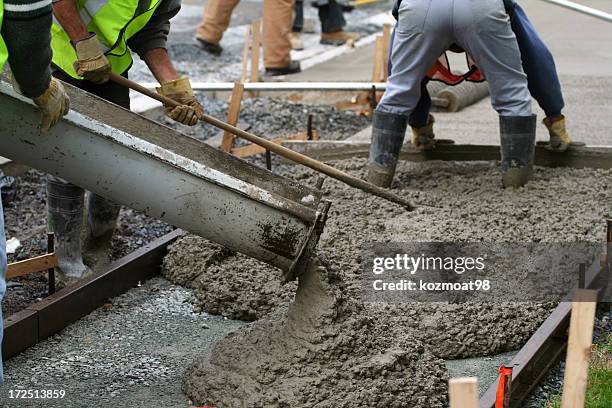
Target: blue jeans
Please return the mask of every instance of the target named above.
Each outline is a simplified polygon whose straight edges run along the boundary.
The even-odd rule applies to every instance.
[[[514,3],[509,11],[511,18],[511,27],[516,37],[521,54],[522,66],[527,78],[529,92],[544,111],[547,117],[555,117],[560,116],[564,107],[564,100],[553,56],[537,32],[524,11],[518,4]],[[421,127],[426,125],[431,106],[431,99],[426,87],[428,80],[424,79],[421,85],[421,96],[408,121],[412,127]],[[392,49],[395,36],[395,29],[391,38],[390,50]],[[390,73],[392,68],[391,60],[388,61]]]
[[[4,226],[4,220],[2,204],[0,199],[0,304],[2,300],[6,291],[6,281],[5,279],[7,267],[6,244],[6,240]],[[0,348],[0,385],[4,384],[3,369],[1,347]],[[3,325],[0,325],[0,344],[2,343],[3,335]],[[0,306],[0,324],[2,321],[2,310]]]

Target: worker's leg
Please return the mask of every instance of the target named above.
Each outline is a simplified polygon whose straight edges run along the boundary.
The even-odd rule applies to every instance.
[[[346,24],[341,7],[335,0],[330,0],[324,4],[323,4],[318,7],[318,11],[319,19],[321,23],[321,29],[323,33],[330,33],[339,31],[343,30],[343,29]]]
[[[304,22],[304,0],[295,0],[294,11],[294,17],[292,29],[293,32],[300,32],[303,30]]]
[[[503,182],[504,186],[523,186],[531,176],[535,143],[535,115],[532,115],[531,100],[527,84],[527,78],[521,66],[521,55],[507,15],[501,2],[491,2],[487,0],[454,0],[454,11],[455,35],[457,43],[471,55],[489,82],[492,104],[500,116],[500,127]]]
[[[292,29],[290,34],[289,34],[291,46],[291,49],[296,50],[304,50],[303,42],[301,40],[301,32],[303,29],[304,22],[303,7],[303,0],[295,0],[294,9],[294,16]]]
[[[196,38],[200,39],[212,44],[219,44],[223,35],[230,23],[232,12],[240,0],[209,0],[203,12],[203,18],[201,23],[198,27],[196,33]]]
[[[368,169],[368,181],[380,186],[389,186],[392,180],[405,133],[408,118],[417,105],[421,95],[421,83],[428,70],[450,43],[449,31],[450,23],[449,5],[453,2],[443,1],[402,2],[400,9],[391,55],[393,70],[387,81],[387,88],[377,108],[373,119],[371,148]]]
[[[426,78],[421,81],[421,95],[417,104],[409,118],[409,123],[412,128],[420,128],[427,125],[429,120],[432,103],[427,87],[429,80]],[[388,55],[390,56],[387,62],[389,76],[392,72],[393,65],[391,56],[395,37],[395,27],[391,33],[390,40],[389,51]]]
[[[565,119],[562,113],[564,106],[564,100],[553,56],[533,26],[522,8],[515,2],[511,14],[511,27],[516,36],[522,59],[522,65],[526,74],[530,93],[544,111],[546,115],[544,122],[550,133],[550,146],[553,150],[562,151],[567,149],[571,141],[565,126]]]
[[[111,238],[115,228],[121,207],[117,204],[94,193],[90,192],[88,196],[88,203],[87,232],[84,250],[88,255],[87,263],[91,265],[102,266],[108,262]],[[122,107],[126,109],[130,109],[129,90],[121,85],[110,82],[98,85],[87,81],[79,81],[67,76],[60,72],[55,72],[54,75],[67,82],[99,97]],[[79,233],[82,219],[82,215],[79,221]],[[127,73],[123,75],[127,77]]]
[[[84,203],[84,189],[55,176],[47,175],[47,195],[48,231],[55,233],[55,251],[58,261],[58,280],[65,283],[80,279],[90,272],[83,262],[81,243],[81,231],[83,219]]]
[[[412,130],[412,144],[419,149],[426,150],[435,148],[435,146],[433,126],[435,121],[433,115],[430,114],[432,101],[427,88],[428,79],[426,78],[421,83],[421,96],[415,108],[410,115],[408,122]]]
[[[290,52],[291,50],[290,34],[293,20],[293,0],[264,0],[263,37],[264,63],[267,72],[271,75],[293,73],[299,71],[299,64],[294,63],[296,69],[292,69],[292,64]]]
[[[322,33],[320,43],[337,46],[345,44],[349,40],[355,41],[358,37],[357,33],[343,31],[346,24],[341,5],[335,0],[328,0],[325,4],[321,4],[318,11],[321,24]]]
[[[2,202],[0,199],[0,322],[3,322],[2,315],[2,310],[1,306],[6,290],[6,275],[7,265],[6,242]],[[3,370],[2,355],[2,349],[0,346],[0,386],[4,384]],[[3,336],[3,324],[0,328],[0,344],[2,344]]]

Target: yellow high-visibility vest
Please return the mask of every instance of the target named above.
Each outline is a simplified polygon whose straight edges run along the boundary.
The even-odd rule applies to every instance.
[[[130,68],[133,62],[127,43],[130,38],[144,28],[149,21],[162,0],[77,0],[77,8],[89,32],[94,32],[102,45],[104,52],[111,64],[113,72],[121,75]],[[55,18],[53,19],[51,44],[53,55],[52,63],[74,79],[80,79],[74,68],[74,64],[77,59],[76,52],[67,34]]]
[[[3,40],[1,34],[0,35],[0,73],[2,70],[4,65],[8,58],[8,51],[6,45]],[[3,0],[0,0],[0,31],[2,27],[3,14],[4,10]]]

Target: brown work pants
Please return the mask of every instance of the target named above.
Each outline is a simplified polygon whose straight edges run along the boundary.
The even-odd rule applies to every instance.
[[[278,68],[287,66],[291,61],[290,53],[291,47],[289,36],[293,21],[293,0],[264,0],[263,21],[263,34],[264,64],[266,68]],[[197,30],[197,37],[211,43],[218,44],[229,25],[232,12],[240,0],[209,0],[204,10],[203,19]]]

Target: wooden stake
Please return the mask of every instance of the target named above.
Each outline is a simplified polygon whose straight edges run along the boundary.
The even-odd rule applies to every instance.
[[[372,78],[372,82],[379,82],[381,79],[382,66],[383,52],[383,36],[377,36],[375,46],[375,54],[373,70]]]
[[[229,108],[228,113],[228,117],[227,122],[233,126],[237,124],[244,90],[244,86],[242,83],[236,82],[233,89]],[[230,152],[234,144],[235,136],[231,133],[227,131],[224,131],[222,142],[220,148],[226,152]]]
[[[247,72],[248,62],[249,50],[251,47],[251,26],[247,26],[245,34],[244,45],[243,44],[242,66],[241,83],[246,82],[247,78]]]
[[[261,36],[261,20],[255,20],[252,25],[252,31],[253,37],[251,55],[251,61],[250,82],[259,82],[259,60],[260,56]]]
[[[478,399],[477,378],[473,377],[465,377],[461,378],[449,379],[449,394],[450,408],[478,408]]]
[[[580,408],[584,406],[587,383],[587,375],[592,341],[594,321],[597,301],[597,291],[582,289],[576,291],[572,305],[566,361],[561,408]]]
[[[383,81],[386,82],[388,78],[389,74],[388,67],[389,54],[389,50],[391,38],[391,25],[386,22],[383,26],[383,56],[382,61]]]

